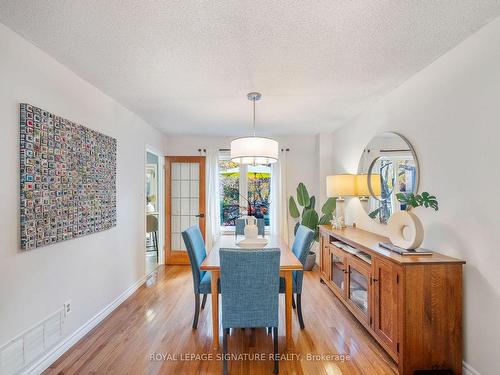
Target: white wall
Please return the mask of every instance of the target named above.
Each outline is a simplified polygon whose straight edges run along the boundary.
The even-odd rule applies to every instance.
[[[333,159],[334,151],[332,146],[333,142],[333,133],[322,133],[317,135],[317,168],[318,172],[319,180],[317,180],[318,188],[318,194],[320,198],[321,202],[325,202],[327,198],[326,193],[326,176],[333,174],[333,168],[331,160]]]
[[[498,374],[498,356],[500,344],[500,271],[500,256],[498,236],[500,232],[500,207],[498,193],[500,182],[499,150],[500,128],[500,19],[498,18],[403,84],[382,100],[321,142],[320,155],[325,153],[330,163],[330,172],[343,172],[356,173],[360,156],[365,146],[375,134],[385,131],[395,131],[407,137],[415,148],[419,159],[421,178],[420,191],[428,191],[438,196],[440,207],[439,211],[419,209],[418,213],[425,226],[425,240],[422,246],[467,260],[464,277],[464,322],[465,334],[464,353],[466,362],[483,374]],[[384,234],[387,228],[368,219],[357,200],[353,199],[348,204],[349,216],[361,227]],[[327,147],[334,153],[330,156],[322,147]]]
[[[287,154],[287,196],[292,195],[296,196],[296,188],[299,182],[303,182],[306,186],[310,194],[317,196],[318,192],[317,177],[318,173],[317,164],[317,140],[314,135],[302,136],[277,136],[275,137],[279,144],[280,148],[289,148],[290,150]],[[232,137],[180,137],[167,137],[164,149],[167,155],[199,155],[198,149],[220,149],[222,148],[229,149]],[[294,224],[293,220],[289,218],[290,239],[293,239],[293,228]],[[320,201],[317,205],[324,202]]]
[[[144,179],[145,145],[149,144],[163,150],[163,136],[135,115],[76,75],[43,52],[0,24],[0,126],[2,131],[0,139],[0,158],[2,165],[0,192],[1,211],[0,220],[0,346],[61,307],[65,301],[71,299],[73,310],[65,325],[66,335],[81,326],[145,274],[144,237]],[[29,251],[19,251],[19,106],[20,102],[27,102],[113,137],[117,138],[117,226],[109,230]]]

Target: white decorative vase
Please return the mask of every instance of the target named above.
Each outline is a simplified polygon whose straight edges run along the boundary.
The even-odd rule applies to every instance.
[[[244,230],[244,235],[246,239],[256,239],[258,236],[258,231],[257,222],[255,218],[253,217],[248,217],[246,220],[246,224]]]
[[[388,224],[388,235],[391,242],[395,245],[404,249],[411,250],[418,248],[421,244],[423,240],[424,232],[422,224],[418,217],[411,212],[405,211],[395,212],[389,219]]]

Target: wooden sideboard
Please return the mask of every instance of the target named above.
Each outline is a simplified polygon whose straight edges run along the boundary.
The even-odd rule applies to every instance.
[[[388,238],[353,227],[338,230],[323,224],[320,228],[320,272],[322,280],[394,360],[397,364],[401,375],[413,375],[415,370],[450,369],[455,374],[462,374],[462,266],[464,261],[436,253],[424,256],[403,256],[380,247],[378,242],[389,242]]]

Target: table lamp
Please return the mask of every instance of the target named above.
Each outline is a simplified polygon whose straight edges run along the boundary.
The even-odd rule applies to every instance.
[[[327,176],[326,183],[326,192],[328,197],[336,197],[336,216],[340,221],[342,227],[345,227],[344,204],[344,197],[355,196],[356,194],[356,175],[348,174],[339,174],[335,175]]]
[[[361,201],[367,201],[370,196],[380,197],[381,193],[381,183],[379,174],[370,174],[372,175],[364,174],[357,174],[355,180],[355,195],[358,196]],[[370,189],[368,181],[370,182],[371,190]]]

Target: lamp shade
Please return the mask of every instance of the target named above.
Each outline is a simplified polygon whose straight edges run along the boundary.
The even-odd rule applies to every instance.
[[[339,197],[352,196],[356,195],[356,176],[349,174],[341,174],[335,175],[327,176],[326,183],[326,192],[328,197]]]
[[[231,143],[231,151],[230,153],[232,161],[241,164],[267,164],[277,162],[279,155],[279,145],[277,141],[273,139],[262,137],[250,136],[252,137],[243,137],[234,139]]]
[[[356,177],[356,196],[368,197],[372,195],[377,196],[381,196],[381,183],[379,174],[357,174]],[[370,193],[369,182],[372,190]]]

